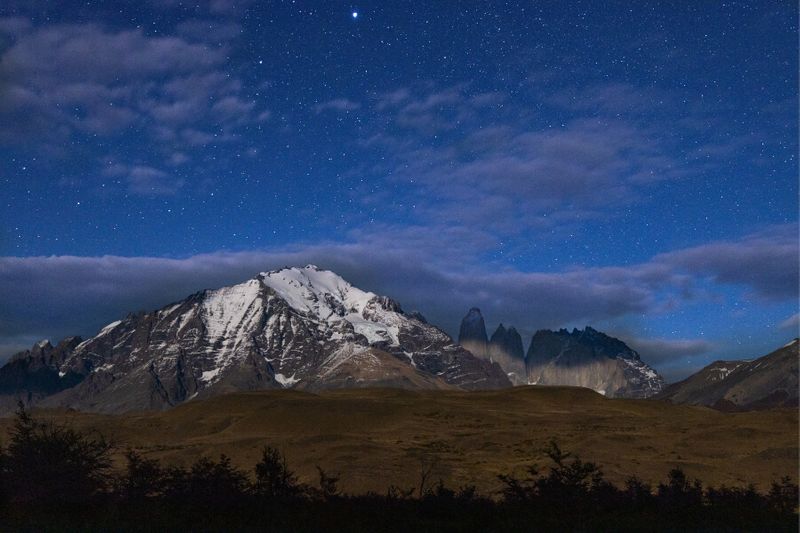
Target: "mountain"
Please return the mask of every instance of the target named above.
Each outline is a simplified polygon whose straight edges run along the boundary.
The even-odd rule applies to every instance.
[[[658,397],[676,403],[703,405],[729,411],[761,409],[773,407],[797,407],[799,403],[798,396],[798,338],[769,354],[754,360],[724,361],[716,361],[682,381],[668,386]]]
[[[288,388],[315,390],[350,387],[382,386],[418,389],[476,389],[511,386],[500,366],[479,358],[454,343],[448,335],[415,314],[406,315],[396,301],[358,289],[334,273],[310,265],[303,268],[289,268],[263,273],[239,285],[204,291],[150,313],[129,314],[125,319],[110,323],[89,340],[67,339],[54,348],[46,342],[13,357],[0,371],[0,393],[8,398],[20,396],[43,406],[66,406],[84,410],[108,412],[167,408],[189,400],[234,391]]]
[[[514,385],[522,385],[527,384],[525,364],[525,357],[522,340],[521,336],[513,326],[508,329],[501,323],[492,335],[488,344],[488,356],[491,361],[496,362],[506,371],[510,379]]]
[[[24,399],[28,402],[47,396],[76,385],[81,379],[79,375],[72,373],[65,373],[59,376],[59,369],[66,359],[81,342],[80,337],[68,337],[54,347],[49,341],[41,341],[37,343],[29,350],[16,354],[0,370],[0,391],[24,391],[26,394]]]
[[[458,343],[477,357],[484,359],[488,359],[488,339],[484,319],[479,308],[472,307],[468,312],[466,316],[462,319],[459,332]]]
[[[459,344],[477,357],[499,364],[515,386],[528,384],[587,387],[610,397],[646,398],[659,393],[663,388],[664,380],[657,372],[641,360],[640,355],[621,341],[587,326],[584,330],[540,330],[535,333],[525,355],[520,334],[513,326],[507,328],[501,323],[492,335],[491,339],[487,340],[484,318],[478,308],[471,308],[460,324]]]
[[[590,388],[609,397],[645,398],[660,393],[664,384],[663,378],[654,370],[642,361],[638,353],[630,348],[623,342],[587,326],[584,330],[573,329],[572,333],[564,329],[558,331],[540,330],[534,334],[526,356],[527,379],[529,383],[543,385],[570,385]]]

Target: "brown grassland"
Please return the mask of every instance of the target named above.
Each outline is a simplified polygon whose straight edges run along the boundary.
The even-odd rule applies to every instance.
[[[353,494],[371,490],[384,493],[391,484],[405,489],[418,486],[422,469],[430,470],[431,483],[441,478],[448,486],[475,485],[483,494],[491,494],[499,488],[498,474],[524,475],[530,463],[547,464],[542,448],[553,438],[562,448],[600,465],[608,480],[621,485],[630,474],[654,484],[664,480],[669,469],[678,466],[707,485],[739,486],[754,482],[759,490],[768,490],[770,482],[786,475],[798,480],[798,411],[791,409],[726,414],[708,408],[672,405],[658,401],[607,399],[586,389],[562,387],[522,387],[499,391],[473,392],[350,389],[313,394],[295,391],[238,393],[187,403],[165,412],[102,415],[69,411],[33,411],[36,416],[63,422],[76,429],[98,431],[115,442],[120,467],[127,447],[168,464],[188,465],[201,456],[216,458],[223,452],[236,464],[250,472],[265,444],[281,449],[302,481],[316,485],[318,465],[331,474],[341,476],[340,489]],[[12,419],[0,419],[0,433],[4,441]]]

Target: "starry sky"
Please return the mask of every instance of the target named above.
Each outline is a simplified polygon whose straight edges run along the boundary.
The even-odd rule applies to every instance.
[[[389,295],[454,334],[468,307],[480,306],[491,330],[500,322],[517,326],[527,338],[538,328],[594,326],[627,341],[669,379],[677,379],[715,359],[759,357],[798,335],[798,16],[796,2],[677,2],[235,1],[231,0],[126,2],[4,0],[0,16],[0,357],[44,339],[91,333],[130,310],[156,308],[200,289],[238,282],[266,269],[311,263],[337,271],[362,288]]]

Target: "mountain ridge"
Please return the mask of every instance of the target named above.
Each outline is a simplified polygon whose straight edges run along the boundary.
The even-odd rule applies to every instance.
[[[456,344],[446,333],[413,315],[406,315],[395,300],[356,288],[334,273],[309,264],[306,268],[289,267],[260,274],[237,285],[201,291],[149,313],[133,313],[102,328],[98,334],[52,356],[53,347],[21,353],[0,370],[0,392],[10,395],[21,392],[20,384],[25,385],[29,368],[46,375],[50,388],[28,396],[27,401],[45,406],[78,408],[92,411],[119,412],[138,409],[164,409],[195,398],[235,391],[286,388],[313,390],[346,387],[381,386],[442,389],[447,388],[475,389],[511,386],[500,366],[477,358]],[[72,386],[61,386],[68,377]]]
[[[727,361],[723,360],[715,361],[685,379],[667,386],[657,397],[675,403],[681,403],[693,405],[703,405],[726,411],[758,410],[774,407],[795,407],[800,405],[798,397],[798,359],[800,343],[797,338],[782,347],[756,359]]]
[[[588,388],[610,397],[646,398],[658,394],[664,386],[664,380],[655,370],[642,361],[639,354],[622,341],[587,326],[582,330],[538,330],[532,337],[527,352],[523,352],[522,338],[513,326],[506,328],[501,322],[488,342],[484,343],[485,331],[485,322],[479,309],[474,306],[462,320],[459,339],[463,346],[477,356],[499,364],[506,372],[512,383],[516,385],[527,385],[576,386]]]

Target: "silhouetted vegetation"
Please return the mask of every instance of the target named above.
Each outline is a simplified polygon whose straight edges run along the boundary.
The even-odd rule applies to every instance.
[[[266,446],[251,474],[239,469],[224,455],[217,459],[201,458],[189,467],[166,466],[128,450],[125,470],[112,472],[111,445],[101,436],[83,434],[62,426],[38,421],[20,407],[8,444],[0,454],[0,522],[5,530],[123,530],[418,531],[586,531],[780,530],[797,531],[798,487],[788,476],[774,483],[766,494],[752,486],[708,488],[675,467],[655,489],[638,478],[630,477],[622,488],[607,482],[600,467],[564,451],[553,441],[545,451],[550,463],[544,467],[530,466],[525,477],[499,476],[503,489],[497,494],[480,495],[473,486],[450,489],[441,481],[431,482],[434,460],[421,461],[419,485],[411,488],[390,487],[385,494],[344,495],[338,488],[339,477],[317,467],[319,476],[315,487],[301,483],[279,450]]]
[[[3,500],[11,504],[21,504],[45,502],[53,506],[86,502],[107,491],[111,478],[110,444],[102,437],[82,434],[66,427],[35,420],[20,404],[10,436],[10,442],[2,457],[2,472]]]

